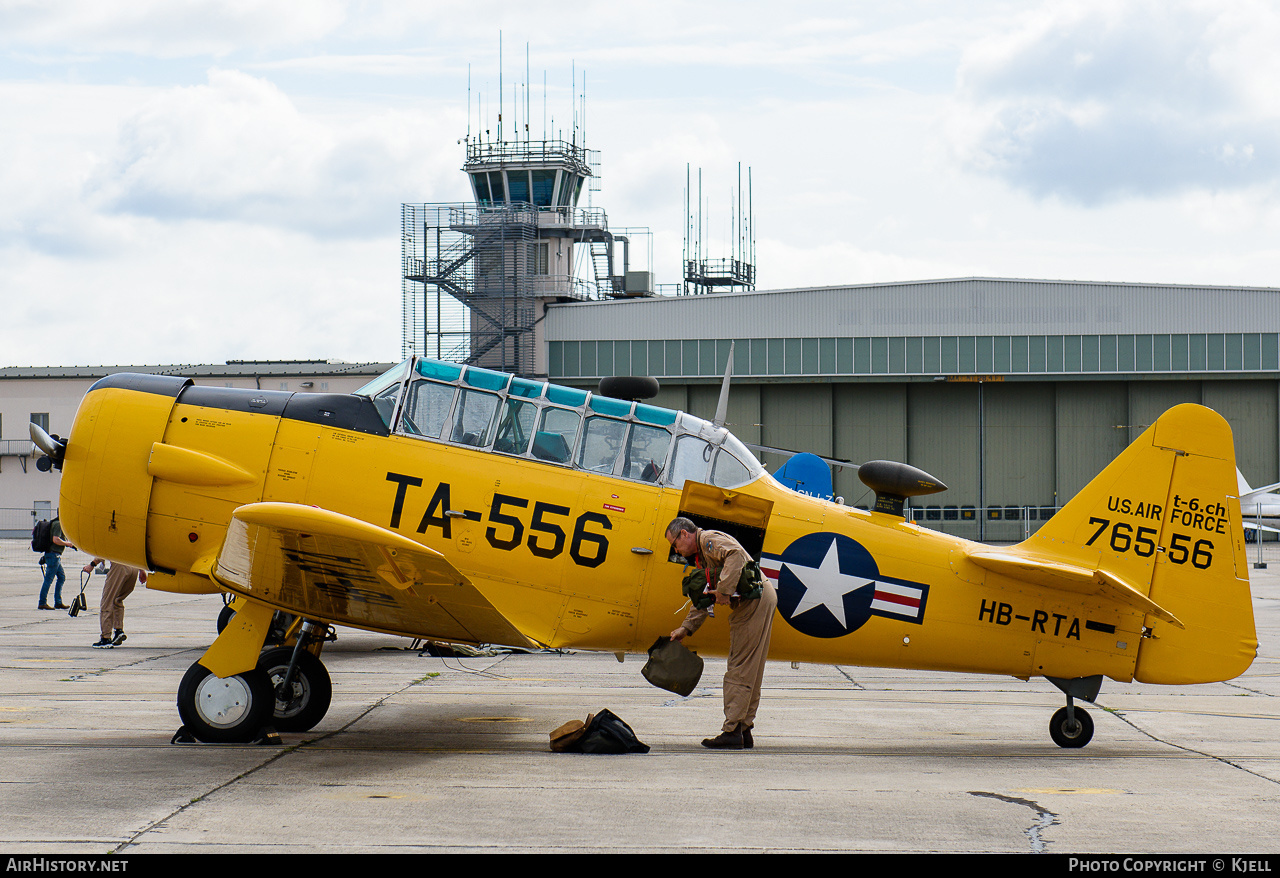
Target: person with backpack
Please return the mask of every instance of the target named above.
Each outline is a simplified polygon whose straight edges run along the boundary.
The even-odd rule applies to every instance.
[[[72,543],[65,541],[59,518],[55,516],[51,521],[38,523],[33,533],[32,550],[43,552],[39,564],[44,570],[43,582],[39,597],[38,610],[69,609],[62,601],[61,590],[66,578],[61,562],[61,556],[65,547],[75,548]],[[54,605],[50,606],[47,601],[50,585],[56,582],[54,597]]]
[[[665,535],[677,553],[691,560],[701,571],[697,584],[706,583],[702,598],[691,596],[692,605],[684,621],[669,635],[673,641],[680,641],[696,632],[717,605],[730,608],[728,662],[723,684],[725,722],[719,735],[702,741],[702,746],[713,749],[749,749],[755,746],[752,731],[760,697],[777,597],[775,588],[768,579],[759,574],[759,568],[743,547],[730,535],[717,531],[699,529],[690,519],[679,517],[668,525]]]

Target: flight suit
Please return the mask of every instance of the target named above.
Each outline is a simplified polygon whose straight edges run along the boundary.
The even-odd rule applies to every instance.
[[[700,530],[697,535],[699,551],[698,559],[714,581],[715,590],[731,599],[729,656],[723,686],[725,720],[722,730],[730,734],[740,726],[748,730],[753,728],[760,697],[777,597],[773,584],[766,578],[759,599],[741,600],[733,597],[743,568],[751,558],[738,542],[728,535],[718,531]],[[681,626],[693,635],[710,614],[709,609],[691,608]]]

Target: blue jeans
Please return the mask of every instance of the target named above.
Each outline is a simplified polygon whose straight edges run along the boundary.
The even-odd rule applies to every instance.
[[[45,569],[44,577],[39,599],[39,605],[46,605],[49,588],[56,578],[54,604],[62,604],[61,592],[66,576],[62,566],[59,552],[49,551],[42,556],[42,563]]]

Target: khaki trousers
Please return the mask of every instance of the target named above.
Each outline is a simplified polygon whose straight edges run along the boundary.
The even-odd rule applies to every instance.
[[[727,668],[723,683],[723,693],[725,720],[722,730],[730,733],[740,725],[748,729],[753,728],[760,697],[772,626],[777,604],[777,595],[774,586],[766,578],[760,599],[741,602],[731,613],[729,621],[730,642]]]
[[[123,631],[124,613],[124,600],[134,589],[138,580],[138,569],[114,563],[106,576],[101,598],[100,617],[100,628],[102,639],[109,639],[114,628]]]

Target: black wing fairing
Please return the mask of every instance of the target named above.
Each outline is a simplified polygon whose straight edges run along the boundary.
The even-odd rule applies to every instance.
[[[354,394],[314,393],[196,385],[191,379],[176,376],[134,373],[119,373],[102,378],[92,386],[90,391],[108,388],[116,388],[173,397],[178,404],[273,416],[377,435],[390,435],[388,427],[371,398]]]
[[[286,419],[319,424],[352,431],[387,436],[390,432],[370,398],[346,394],[273,391],[201,386],[191,386],[181,393],[177,402],[183,404],[250,413],[268,414]]]

